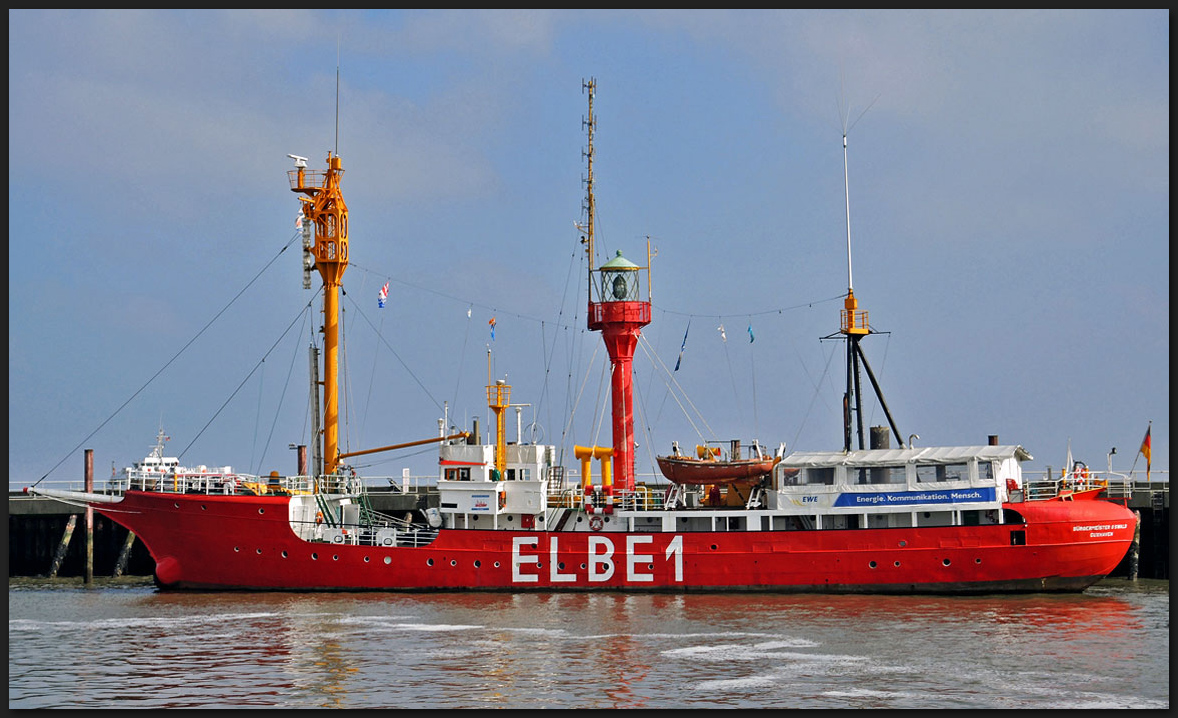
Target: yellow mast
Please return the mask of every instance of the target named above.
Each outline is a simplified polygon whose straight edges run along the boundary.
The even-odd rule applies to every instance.
[[[510,398],[511,386],[506,384],[505,380],[498,380],[492,383],[490,366],[491,356],[490,350],[488,347],[488,383],[486,387],[487,391],[488,407],[494,412],[496,421],[496,444],[494,461],[499,480],[506,480],[506,464],[505,411],[510,405]]]
[[[293,156],[297,169],[288,172],[292,191],[308,195],[299,199],[303,204],[302,211],[306,221],[314,226],[314,243],[310,250],[313,261],[323,280],[323,325],[321,330],[324,336],[323,419],[324,474],[332,474],[340,463],[339,440],[338,361],[339,350],[339,290],[348,262],[348,211],[340,189],[340,179],[343,173],[341,159],[328,152],[328,170],[322,172],[306,170],[306,158]]]

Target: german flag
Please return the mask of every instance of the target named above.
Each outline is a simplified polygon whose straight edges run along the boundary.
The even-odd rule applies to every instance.
[[[1139,451],[1147,460],[1147,481],[1150,481],[1151,453],[1151,430],[1152,426],[1150,425],[1147,430]]]

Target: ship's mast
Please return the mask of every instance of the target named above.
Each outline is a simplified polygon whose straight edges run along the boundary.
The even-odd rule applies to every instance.
[[[332,474],[340,463],[339,435],[338,363],[339,359],[339,291],[348,263],[348,211],[340,190],[340,181],[343,171],[340,158],[328,152],[326,172],[306,171],[306,158],[293,156],[297,169],[288,172],[292,191],[307,195],[300,198],[304,220],[314,227],[314,244],[305,248],[307,255],[304,266],[311,262],[323,279],[323,320],[322,331],[324,339],[323,412],[323,473]]]
[[[588,115],[582,122],[587,134],[587,146],[583,153],[587,163],[586,186],[586,198],[584,208],[586,220],[584,224],[580,227],[584,233],[582,240],[585,244],[587,257],[589,302],[592,302],[594,297],[594,286],[593,275],[596,258],[594,243],[595,204],[593,182],[593,146],[595,123],[593,111],[593,103],[596,84],[592,77],[589,81],[583,81],[583,92],[588,92]]]
[[[585,206],[588,212],[587,223],[581,227],[588,257],[588,329],[601,332],[611,363],[612,459],[618,487],[624,491],[633,491],[635,475],[634,458],[634,414],[632,376],[632,361],[642,327],[651,322],[651,305],[648,286],[647,299],[643,302],[640,284],[640,267],[624,258],[619,249],[614,257],[595,269],[593,225],[595,210],[592,176],[594,119],[591,112],[596,82],[592,80],[582,85],[589,90],[589,119],[585,122],[588,132],[589,144],[585,154],[588,162],[587,196]],[[612,510],[612,485],[605,485],[606,510]],[[649,250],[648,246],[647,282],[649,286]]]
[[[887,406],[881,390],[860,346],[860,339],[870,333],[867,311],[858,309],[858,304],[853,291],[849,197],[849,177],[847,153],[847,137],[844,131],[843,138],[844,160],[844,178],[846,207],[848,290],[841,316],[840,331],[847,339],[846,371],[847,388],[843,401],[844,423],[844,451],[852,450],[852,427],[856,424],[859,449],[864,449],[863,402],[860,375],[860,364],[865,370],[900,447],[904,446],[903,439]]]

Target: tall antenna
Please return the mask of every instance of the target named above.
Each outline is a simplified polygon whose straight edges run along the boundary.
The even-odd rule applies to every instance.
[[[849,198],[849,176],[847,154],[847,135],[844,129],[843,137],[844,159],[844,181],[845,187],[846,209],[847,247],[848,283],[848,288],[849,292],[853,292],[852,268],[851,257],[851,236],[850,221]]]
[[[593,112],[593,102],[596,84],[594,77],[587,81],[583,81],[583,92],[588,90],[588,113],[587,118],[583,120],[583,126],[587,132],[587,147],[583,154],[587,161],[586,195],[585,208],[587,216],[585,224],[579,226],[585,234],[582,238],[582,242],[586,244],[588,273],[589,301],[593,301],[592,291],[594,286],[593,277],[595,257],[594,248],[594,233],[595,203],[593,185],[593,142],[595,123]]]
[[[339,99],[340,77],[340,41],[337,36],[337,67],[336,90],[335,132],[335,139],[334,152],[337,157],[339,155],[338,148],[339,116]]]
[[[900,447],[904,448],[904,441],[889,410],[878,382],[860,345],[861,338],[871,333],[867,310],[860,310],[853,291],[849,201],[849,176],[847,156],[847,131],[844,126],[843,136],[847,234],[848,291],[840,317],[840,333],[846,337],[847,343],[846,368],[846,390],[843,400],[844,426],[844,451],[852,451],[853,423],[857,425],[858,449],[866,448],[864,441],[863,393],[860,376],[860,369],[865,370],[886,417]]]

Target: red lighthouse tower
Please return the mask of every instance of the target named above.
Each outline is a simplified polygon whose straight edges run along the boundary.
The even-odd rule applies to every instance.
[[[599,301],[594,301],[594,281],[590,286],[590,300],[588,310],[588,329],[601,332],[611,361],[611,387],[613,458],[616,481],[622,491],[634,490],[634,443],[632,373],[632,361],[641,329],[651,321],[651,302],[640,300],[639,267],[624,258],[619,250],[614,258],[602,265],[598,270],[600,281],[596,288]]]
[[[589,265],[588,288],[588,329],[602,332],[611,363],[612,439],[612,461],[618,489],[631,492],[634,488],[634,412],[632,382],[632,362],[641,328],[651,322],[651,304],[649,296],[649,247],[647,267],[646,298],[644,302],[640,282],[640,267],[624,258],[619,249],[614,257],[595,270],[594,233],[595,206],[593,188],[593,136],[594,128],[593,105],[595,79],[582,84],[588,92],[589,114],[584,123],[588,132],[587,165],[587,199],[585,209],[588,219],[582,227]]]

